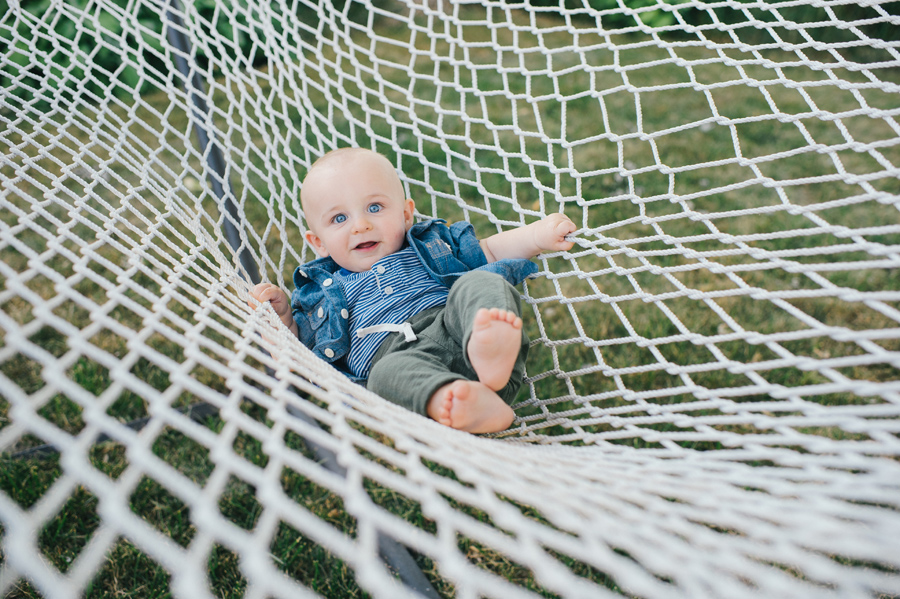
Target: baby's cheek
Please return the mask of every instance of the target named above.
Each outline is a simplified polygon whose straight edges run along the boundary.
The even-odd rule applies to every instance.
[[[391,253],[401,250],[405,240],[405,229],[396,233],[393,237],[391,243],[392,249]]]

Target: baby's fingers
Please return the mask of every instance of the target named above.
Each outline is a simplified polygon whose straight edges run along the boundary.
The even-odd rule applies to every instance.
[[[266,292],[271,285],[267,283],[261,283],[254,286],[250,291],[250,296],[259,303],[263,303],[269,299],[267,298],[263,299]],[[251,302],[247,302],[252,306],[255,305]]]
[[[577,227],[572,221],[567,218],[557,224],[554,230],[557,237],[555,244],[557,250],[567,250],[573,248],[574,242],[567,240],[566,237],[576,231]]]
[[[257,303],[261,303],[260,297],[262,284],[259,284],[250,289],[250,298],[247,302],[248,306],[252,308],[252,309],[256,309]]]
[[[567,218],[564,220],[562,220],[556,225],[555,230],[560,237],[564,237],[572,233],[576,230],[576,225],[570,220]]]
[[[253,287],[250,292],[251,297],[261,304],[267,302],[278,303],[283,293],[279,287],[270,283],[260,283]],[[247,302],[254,308],[257,307],[251,302]]]

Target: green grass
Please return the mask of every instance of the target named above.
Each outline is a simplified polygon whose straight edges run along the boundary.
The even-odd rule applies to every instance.
[[[673,242],[654,238],[653,218],[683,246],[699,252],[721,249],[720,241],[693,238],[716,230],[736,236],[813,226],[808,218],[782,211],[747,216],[736,211],[779,204],[777,189],[758,184],[732,189],[758,175],[734,159],[736,140],[745,159],[758,159],[759,175],[784,184],[794,205],[813,205],[861,193],[861,187],[835,182],[789,182],[836,169],[829,156],[813,152],[765,160],[805,144],[798,127],[781,119],[669,131],[680,124],[714,117],[711,109],[693,90],[651,91],[653,86],[688,82],[686,70],[667,61],[666,51],[650,46],[623,50],[617,58],[620,65],[645,65],[627,72],[630,84],[642,90],[640,122],[634,97],[616,72],[572,70],[557,81],[538,72],[549,64],[539,52],[520,58],[535,75],[501,77],[496,68],[460,73],[459,86],[537,96],[557,92],[567,95],[564,129],[560,103],[516,101],[516,125],[534,137],[490,130],[482,121],[511,126],[513,114],[509,98],[499,94],[467,107],[467,117],[416,104],[415,121],[394,110],[398,130],[377,119],[365,130],[356,112],[336,113],[330,128],[362,145],[373,144],[400,163],[420,212],[455,220],[470,217],[481,235],[560,209],[587,228],[601,228],[661,269],[689,263],[683,255],[645,257],[647,251],[671,249]],[[648,272],[634,272],[632,280],[609,270],[609,261],[585,251],[575,262],[592,280],[564,276],[573,266],[558,257],[548,263],[558,278],[528,281],[527,291],[548,330],[546,342],[533,347],[527,364],[538,399],[564,398],[548,408],[556,413],[579,408],[579,398],[607,394],[590,402],[599,409],[629,406],[616,389],[662,392],[656,404],[694,402],[693,395],[663,393],[683,381],[661,368],[611,377],[598,370],[570,378],[555,377],[555,360],[567,371],[604,366],[612,369],[659,363],[651,350],[631,342],[602,344],[631,334],[651,340],[680,334],[659,306],[634,299],[615,303],[633,329],[632,333],[611,304],[588,299],[599,291],[610,297],[673,292],[677,284]],[[296,204],[271,205],[266,156],[261,150],[236,158],[248,175],[234,182],[255,237],[269,257],[262,266],[270,280],[287,280],[301,253]],[[269,548],[274,562],[288,575],[328,598],[365,597],[350,568],[305,534],[282,522]],[[773,82],[765,87],[769,100],[756,89],[739,85],[710,88],[719,115],[730,118],[772,113],[771,101],[784,116],[810,110],[804,92],[822,109],[840,114],[859,105],[851,92],[832,87],[799,90]],[[124,538],[119,540],[84,595],[91,597],[170,597],[170,578],[165,569]],[[40,533],[40,547],[48,561],[64,573],[99,527],[98,498],[80,486]],[[0,489],[23,509],[32,508],[63,473],[58,457],[12,457],[53,440],[27,435],[0,457]],[[170,388],[170,373],[150,359],[130,355],[128,341],[141,327],[149,301],[134,290],[111,313],[123,329],[100,331],[88,341],[118,360],[128,360],[130,373],[155,390]],[[132,511],[180,546],[189,546],[195,534],[189,508],[157,481],[144,476],[129,499]],[[83,355],[69,365],[66,375],[90,394],[107,399],[106,414],[124,423],[149,416],[145,399],[127,388],[110,397],[110,368]],[[339,531],[354,538],[357,525],[338,495],[288,467],[279,476],[284,493]],[[169,427],[154,440],[152,451],[191,480],[204,485],[215,468],[209,449]],[[863,330],[897,326],[885,314],[838,300],[790,299],[789,303],[825,324]],[[763,333],[798,329],[802,324],[787,311],[743,296],[715,300],[742,327]],[[525,568],[472,539],[460,536],[457,545],[470,562],[546,597],[555,597]],[[223,516],[240,528],[252,531],[263,511],[253,486],[233,475],[218,503]],[[219,597],[241,597],[246,586],[236,553],[216,544],[207,561],[212,590]],[[707,304],[682,297],[661,300],[689,330],[709,337],[731,330]],[[430,534],[437,530],[417,502],[366,478],[364,486],[373,502]],[[864,291],[900,289],[897,270],[842,270],[820,274],[832,284]],[[819,213],[830,222],[857,228],[895,222],[896,209],[868,201],[865,209],[840,205]],[[739,273],[746,285],[775,291],[819,287],[808,275],[774,269]],[[78,402],[59,393],[47,399],[38,412],[58,428],[73,435],[85,428]],[[1,363],[0,371],[29,395],[45,387],[41,363],[23,354]],[[737,71],[720,63],[704,64],[716,54],[705,47],[678,48],[681,59],[697,61],[693,75],[701,85],[733,80]],[[860,354],[859,346],[822,336],[780,344],[795,355],[833,357]],[[123,445],[109,440],[95,445],[89,458],[96,469],[115,481],[130,465]],[[106,304],[108,287],[118,279],[115,270],[96,261],[88,265],[97,282],[81,279],[75,289],[98,305]],[[663,358],[677,365],[702,364],[712,359],[708,349],[685,340],[659,344]],[[312,138],[295,106],[283,106],[275,124],[298,132],[287,151],[305,159]],[[707,270],[687,270],[671,274],[684,287],[706,291],[734,289],[734,280]],[[729,359],[749,364],[778,358],[770,346],[734,341],[715,345]],[[137,166],[117,163],[99,193],[116,211],[117,195],[136,183]],[[828,233],[752,242],[771,252],[844,243]],[[793,387],[827,381],[821,373],[780,367],[763,373],[770,383]],[[749,384],[747,376],[720,369],[691,375],[694,384],[713,390]],[[874,143],[890,135],[875,119],[855,117],[842,120],[854,140]],[[262,468],[269,462],[261,440],[241,431],[232,446],[238,456]],[[64,333],[44,326],[29,341],[58,359],[69,351]],[[101,134],[155,141],[159,119],[150,109],[137,108],[147,128],[123,133],[107,123]],[[896,380],[897,370],[887,363],[840,369],[848,378],[877,381]],[[608,575],[561,553],[558,560],[577,574],[624,595]],[[802,120],[809,134],[821,144],[841,144],[842,134],[832,122],[809,118]],[[847,150],[837,154],[847,172],[868,173],[880,169],[869,154]],[[6,199],[27,212],[27,197],[41,197],[50,178],[37,176]],[[518,65],[520,57],[481,46],[471,49],[469,59],[484,64]],[[453,597],[454,589],[429,558],[417,554],[416,560],[442,596]],[[6,315],[22,325],[34,320],[33,306],[17,296],[0,306]],[[92,320],[84,306],[66,300],[54,312],[80,329]],[[146,345],[180,364],[186,357],[178,344],[157,332]],[[574,145],[569,156],[558,144],[547,146],[538,135],[557,136],[562,129],[572,138],[600,136],[595,143]],[[190,376],[210,388],[228,394],[222,375],[197,364]],[[834,427],[807,427],[799,432],[840,440],[863,440],[869,437]],[[141,270],[133,283],[157,297],[167,280],[152,270]],[[529,161],[521,153],[533,159],[553,154],[554,163],[596,173],[578,178]],[[16,248],[3,247],[0,260],[19,273],[27,269],[28,257]],[[807,398],[830,406],[878,401],[846,393]],[[876,90],[858,91],[872,107],[893,109],[897,99]],[[29,281],[29,289],[45,300],[55,297],[54,282],[39,275]],[[381,43],[379,56],[392,64],[410,63],[403,49]],[[197,322],[190,302],[173,299],[169,306],[186,324]],[[673,168],[721,160],[731,162],[669,175],[655,167],[657,161]],[[882,176],[869,182],[876,191],[900,194],[897,178]],[[17,239],[39,253],[47,248],[46,238],[26,230]],[[382,65],[378,73],[406,90],[410,75]],[[579,335],[572,312],[598,347],[577,343],[550,346]],[[807,263],[859,260],[859,256],[838,253],[794,260]],[[163,150],[154,164],[181,173],[178,154]],[[75,276],[74,262],[58,255],[50,266],[64,277]],[[460,93],[450,86],[441,90],[443,109],[459,108]],[[269,428],[265,407],[244,401],[243,411]],[[294,189],[304,172],[284,167],[279,174],[285,188]],[[52,218],[68,220],[64,209],[53,204],[39,223],[52,232]],[[592,66],[612,65],[612,54],[599,49],[584,56]],[[128,254],[108,245],[100,253],[113,264],[127,265]],[[474,519],[495,527],[486,513],[444,497]],[[178,201],[211,209],[213,200],[178,191]],[[435,63],[418,55],[411,66],[420,76],[435,73]],[[433,82],[417,79],[412,93],[423,98],[436,96]],[[381,35],[409,36],[405,25],[383,20]],[[555,54],[552,65],[556,72],[578,65],[574,56]],[[634,256],[613,255],[617,267],[639,269],[645,264]],[[39,597],[34,587],[21,580],[8,597]],[[601,102],[573,95],[588,85],[605,91]],[[121,217],[137,226],[156,217],[127,209]],[[661,198],[671,187],[676,194],[694,195],[687,207]],[[183,223],[168,218],[164,235],[189,235]],[[234,133],[236,141],[264,149],[264,137]],[[541,408],[524,402],[517,414],[540,421]],[[566,44],[566,33],[547,33],[540,42],[549,46]],[[0,430],[10,423],[10,403],[0,396]],[[761,80],[772,79],[772,71],[750,64],[745,71]],[[211,326],[200,334],[227,347],[229,340]],[[441,57],[460,52],[438,38],[433,49]],[[187,119],[175,110],[169,120],[173,129],[188,130]],[[68,159],[85,140],[59,140],[70,148],[56,153]],[[683,445],[700,450],[720,449],[717,442],[685,441]],[[366,94],[368,110],[390,112],[390,106]],[[659,446],[633,436],[612,441],[638,447]],[[599,435],[613,430],[611,424],[586,424],[582,430]],[[439,144],[431,136],[437,118],[450,138]],[[86,186],[68,178],[61,185],[76,197]],[[144,98],[161,114],[168,106],[165,96]],[[717,216],[706,223],[691,219],[685,208]],[[72,233],[91,240],[97,230],[82,223]],[[465,34],[470,41],[486,41],[489,34],[472,27]],[[888,245],[900,243],[896,235],[872,235],[867,238]],[[748,424],[719,427],[739,433],[761,433]],[[725,266],[744,264],[746,256],[716,257]],[[202,424],[219,434],[225,422],[214,416]],[[520,32],[521,48],[539,44],[533,34]],[[306,453],[301,440],[289,432],[285,444]],[[896,145],[881,150],[892,164],[900,160]],[[46,156],[37,162],[53,174],[60,164]],[[533,340],[541,337],[536,318],[525,321]],[[566,436],[572,428],[554,425],[541,432]],[[516,505],[531,519],[546,521],[532,507]],[[454,479],[453,471],[433,462],[430,470]],[[174,405],[188,407],[197,399],[184,392]],[[665,421],[647,427],[668,432],[681,430]],[[18,216],[11,211],[0,215],[5,225],[15,226]],[[324,110],[328,99],[313,91],[312,103]],[[293,82],[284,80],[285,89],[263,89],[264,94],[288,93]],[[453,65],[444,60],[436,69],[452,78]],[[888,351],[900,348],[896,339],[878,341]],[[483,172],[475,173],[465,161],[473,155]],[[602,38],[584,34],[581,44],[602,43]],[[648,169],[623,179],[617,171]],[[165,139],[177,149],[184,142],[171,135]],[[770,398],[748,395],[739,401],[766,401]],[[214,218],[201,222],[206,229],[219,227]],[[782,60],[778,51],[764,51],[766,58]],[[215,97],[224,105],[229,99],[222,88]],[[619,43],[639,41],[637,37],[616,36]],[[501,43],[511,43],[509,32],[500,30]],[[240,114],[230,114],[235,127],[242,125]],[[420,51],[433,42],[421,36]],[[543,15],[541,26],[558,23]],[[788,76],[808,76],[788,67]],[[424,155],[424,163],[402,152]],[[171,256],[157,257],[171,267]],[[564,302],[543,300],[561,295]]]

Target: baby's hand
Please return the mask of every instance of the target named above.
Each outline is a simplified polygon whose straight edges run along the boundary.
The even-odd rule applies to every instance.
[[[291,311],[290,299],[284,291],[274,284],[268,283],[260,283],[251,289],[250,294],[257,302],[262,303],[269,302],[276,313],[282,321],[287,327],[291,328],[294,323]],[[256,305],[252,302],[248,302],[251,308],[255,309]]]
[[[538,222],[534,232],[535,238],[535,242],[542,251],[565,251],[571,249],[575,243],[565,239],[566,236],[576,231],[577,227],[566,215],[559,213],[553,213]]]

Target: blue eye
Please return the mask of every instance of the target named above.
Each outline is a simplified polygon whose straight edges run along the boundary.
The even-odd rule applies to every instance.
[[[339,215],[335,215],[332,219],[332,223],[333,222],[337,224],[340,224],[346,221],[347,219],[346,215],[342,214],[337,214]]]
[[[368,212],[371,213],[375,213],[380,212],[383,208],[381,204],[372,204],[367,207]]]

